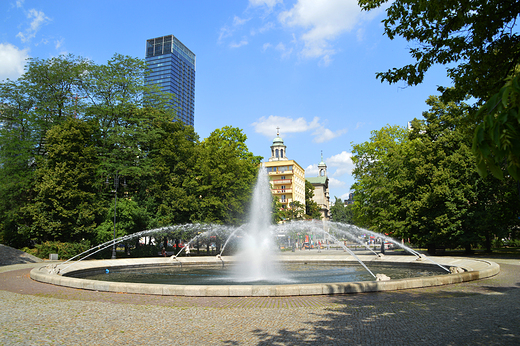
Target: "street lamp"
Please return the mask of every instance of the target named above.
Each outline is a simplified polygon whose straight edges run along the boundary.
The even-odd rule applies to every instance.
[[[117,191],[119,184],[119,179],[120,177],[119,172],[116,172],[114,176],[114,190],[111,192],[114,192],[114,207],[113,236],[112,257],[110,258],[115,259],[116,259],[116,245],[115,241],[116,235],[116,221],[117,199]],[[108,188],[109,184],[110,186],[109,178],[107,177],[105,182]],[[126,178],[124,178],[123,187],[126,187]]]

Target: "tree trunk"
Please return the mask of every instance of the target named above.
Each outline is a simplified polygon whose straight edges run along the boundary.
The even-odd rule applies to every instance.
[[[491,235],[489,231],[486,231],[485,237],[485,241],[486,251],[487,253],[491,253],[492,252]]]
[[[465,253],[466,255],[470,255],[474,253],[474,252],[471,247],[471,245],[472,244],[469,243],[465,244]]]

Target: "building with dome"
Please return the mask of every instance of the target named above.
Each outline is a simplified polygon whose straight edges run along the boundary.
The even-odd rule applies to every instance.
[[[271,156],[268,161],[263,164],[267,170],[271,186],[271,191],[285,207],[290,207],[290,202],[297,201],[305,208],[305,171],[296,161],[288,159],[286,147],[283,140],[279,134],[279,129],[277,129],[277,136],[273,141],[271,148]]]
[[[327,176],[327,166],[323,159],[323,153],[321,156],[321,161],[318,165],[318,177],[307,177],[306,180],[310,182],[314,187],[314,193],[313,200],[319,205],[320,211],[323,220],[330,220],[330,204],[329,185],[328,187],[329,180]]]

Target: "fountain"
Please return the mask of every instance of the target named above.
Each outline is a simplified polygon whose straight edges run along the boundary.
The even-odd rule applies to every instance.
[[[271,196],[267,174],[264,169],[260,169],[250,212],[249,223],[238,227],[211,224],[197,225],[193,224],[172,226],[149,230],[116,239],[116,243],[152,235],[173,232],[194,235],[187,244],[193,244],[202,239],[213,236],[225,239],[221,251],[214,257],[181,257],[184,247],[170,257],[85,261],[93,255],[113,245],[114,240],[101,244],[65,262],[55,265],[36,268],[31,272],[31,277],[36,280],[65,286],[106,291],[170,295],[207,296],[275,296],[329,294],[391,290],[454,283],[495,275],[500,270],[495,263],[464,259],[442,258],[442,265],[389,237],[354,226],[340,223],[319,221],[295,221],[277,225],[271,225]],[[274,238],[287,239],[296,234],[313,234],[334,244],[336,250],[288,252],[282,255]],[[399,255],[385,256],[377,253],[365,244],[363,236],[372,236],[392,244],[412,255],[404,256]],[[366,250],[362,255],[339,240],[348,239],[350,243]],[[232,256],[226,255],[230,243],[238,241],[237,250]],[[411,269],[417,277],[399,277],[400,273]],[[149,279],[134,278],[136,272],[143,274]],[[122,274],[124,282],[110,281]],[[375,275],[369,267],[384,271]],[[400,268],[389,275],[391,267]],[[174,279],[165,281],[166,276]]]

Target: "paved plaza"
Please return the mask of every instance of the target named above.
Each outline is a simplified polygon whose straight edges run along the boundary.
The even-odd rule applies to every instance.
[[[275,297],[190,297],[158,296],[87,291],[35,282],[29,278],[29,271],[40,263],[0,266],[0,345],[251,345],[520,345],[520,259],[490,259],[501,266],[501,273],[491,278],[447,286],[388,292],[327,296]]]

